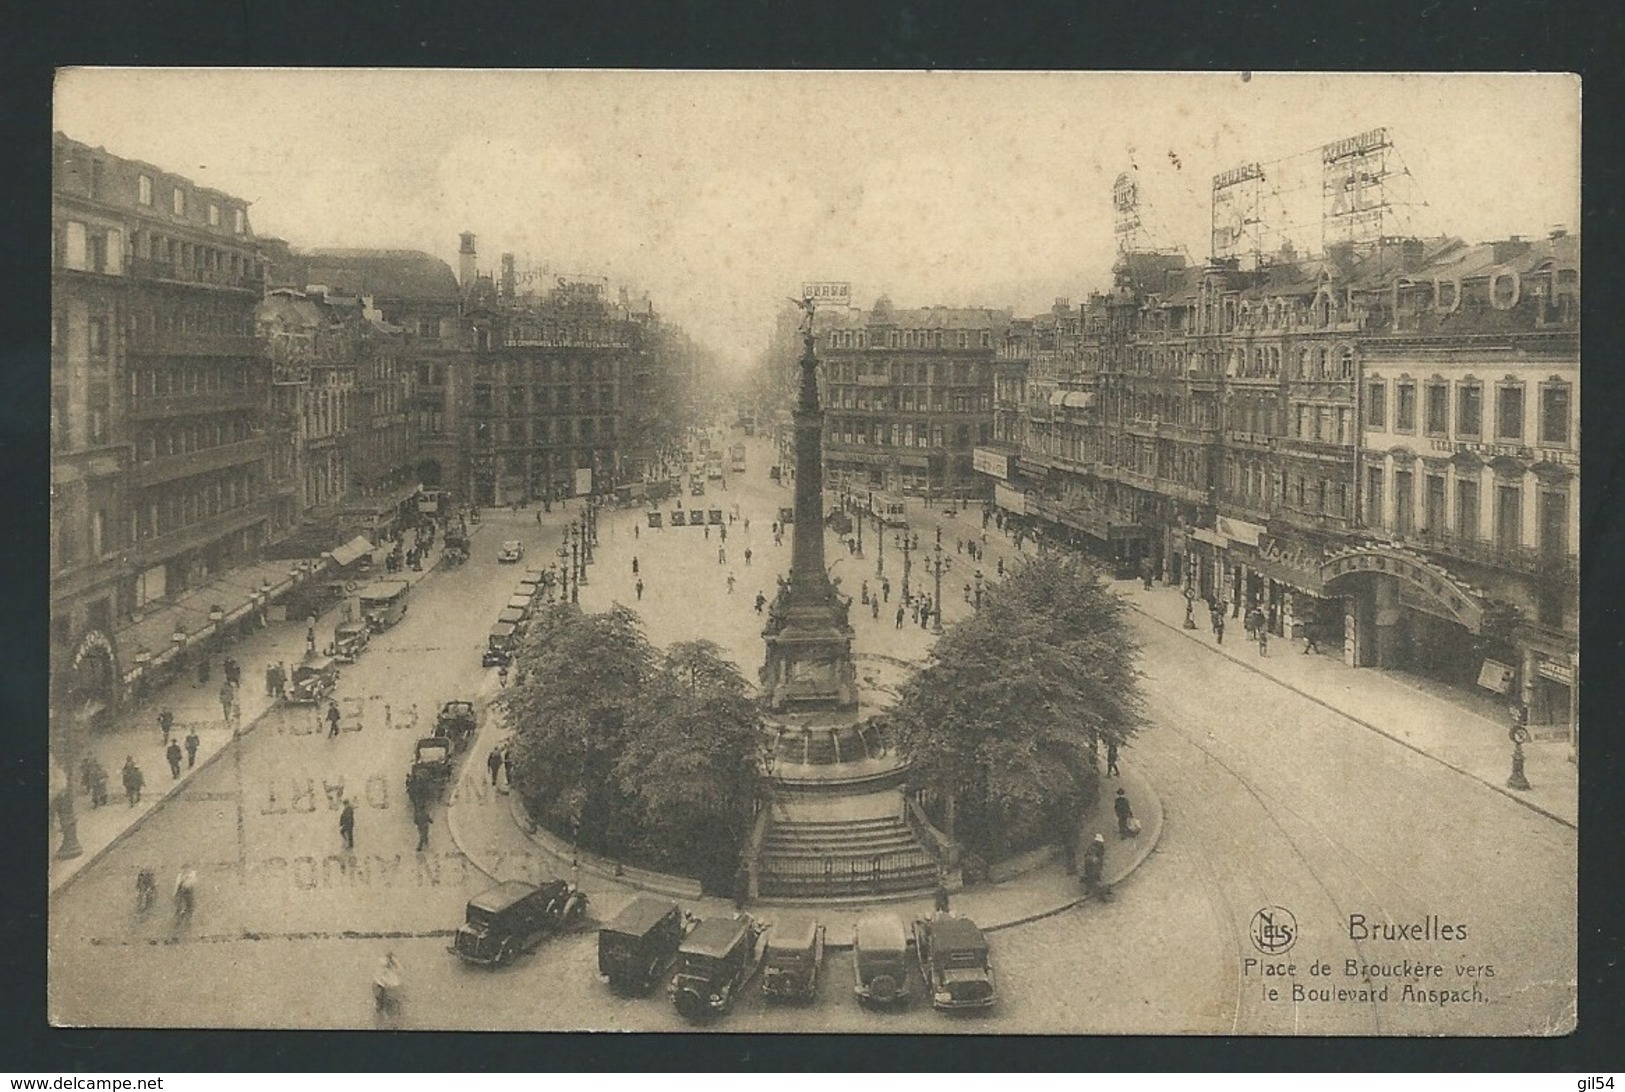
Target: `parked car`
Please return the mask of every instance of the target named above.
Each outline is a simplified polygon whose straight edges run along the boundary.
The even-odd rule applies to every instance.
[[[983,1008],[993,1005],[996,999],[995,981],[985,934],[970,919],[942,913],[914,922],[914,935],[917,957],[934,1007],[941,1009]]]
[[[453,700],[443,704],[436,720],[435,736],[450,740],[456,753],[465,750],[471,741],[477,728],[477,715],[473,703],[463,700]]]
[[[518,628],[513,623],[499,622],[489,630],[487,646],[482,655],[482,667],[505,666],[510,664],[519,642]]]
[[[415,745],[414,760],[408,775],[408,797],[416,807],[425,807],[431,802],[441,797],[450,781],[452,773],[453,746],[450,740],[441,736],[420,738]]]
[[[855,992],[860,1002],[887,1005],[905,1005],[909,999],[909,968],[907,958],[908,937],[900,916],[887,913],[871,913],[859,917],[854,928],[853,960],[856,983]]]
[[[343,622],[336,625],[333,644],[333,657],[341,663],[354,663],[359,654],[366,648],[370,640],[371,632],[370,626],[364,620]]]
[[[518,540],[509,540],[502,543],[499,551],[497,560],[501,563],[516,563],[522,560],[524,556],[524,544]]]
[[[810,1000],[816,997],[819,976],[824,956],[825,928],[811,919],[793,918],[776,922],[768,929],[765,942],[762,986],[764,995],[771,1000]]]
[[[700,922],[687,934],[679,948],[676,967],[669,986],[669,995],[678,1012],[691,1023],[706,1021],[726,1012],[761,964],[760,939],[762,928],[747,914],[740,913],[728,918],[712,918]]]
[[[334,691],[339,675],[339,666],[337,660],[331,657],[313,656],[307,658],[293,668],[290,681],[285,690],[287,701],[297,704],[316,704],[328,699]]]
[[[600,979],[620,993],[645,993],[662,978],[675,957],[688,928],[688,920],[675,902],[650,896],[638,896],[606,926],[599,930],[598,958]]]
[[[474,897],[467,904],[464,923],[459,928],[449,949],[467,962],[489,966],[503,965],[532,950],[545,938],[567,928],[583,918],[588,900],[586,895],[564,880],[552,880],[540,886],[521,881],[506,881]]]

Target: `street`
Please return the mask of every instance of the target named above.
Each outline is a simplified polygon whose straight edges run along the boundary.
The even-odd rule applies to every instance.
[[[903,1012],[866,1012],[853,999],[850,954],[830,952],[814,1006],[768,1007],[755,989],[716,1028],[731,1031],[1494,1035],[1571,1029],[1574,1019],[1576,833],[1132,611],[1128,621],[1143,646],[1150,726],[1123,755],[1160,793],[1168,820],[1159,848],[1110,903],[1094,903],[991,934],[1001,1002],[987,1015],[948,1017],[918,1003]],[[51,1017],[56,1023],[153,1027],[372,1027],[371,970],[389,948],[404,963],[406,1026],[449,1029],[684,1030],[663,993],[623,1000],[597,981],[594,930],[552,940],[510,970],[466,968],[444,949],[469,897],[491,883],[450,844],[445,808],[437,808],[428,851],[420,854],[402,789],[414,742],[446,699],[492,697],[497,675],[478,664],[486,631],[523,570],[552,563],[567,515],[557,508],[537,525],[534,509],[486,512],[467,566],[433,572],[413,591],[408,615],[343,672],[338,691],[347,716],[338,739],[329,739],[313,708],[273,710],[145,823],[64,889],[51,903]],[[790,542],[774,547],[770,525],[790,493],[768,480],[769,445],[751,441],[748,473],[683,504],[741,511],[724,544],[719,528],[640,528],[642,510],[605,511],[582,607],[600,610],[614,599],[639,610],[656,645],[702,636],[718,642],[753,682],[762,653],[754,597],[788,566]],[[893,599],[878,621],[858,610],[858,581],[877,586],[872,525],[860,560],[830,539],[828,560],[852,597],[857,652],[918,659],[932,640],[917,624],[893,625],[903,558],[886,547]],[[1388,967],[1406,961],[1443,965],[1442,982],[1389,977],[1391,1000],[1291,1001],[1291,986],[1349,989],[1368,985],[1347,961]],[[1351,915],[1373,925],[1433,921],[1461,926],[1465,939],[1351,940]],[[980,523],[966,512],[942,524],[955,575],[942,581],[946,625],[973,609],[951,590],[970,579],[953,539]],[[1267,957],[1254,942],[1255,914],[1270,906],[1289,910],[1297,929],[1289,949]],[[177,932],[166,896],[184,862],[203,878],[195,918]],[[156,869],[162,900],[146,921],[134,917],[133,880],[142,865]],[[476,775],[454,794],[451,808],[506,808],[507,801]],[[1399,1001],[1406,981],[1430,989],[1480,988],[1482,1002]],[[586,878],[593,920],[607,919],[622,899]],[[357,808],[355,851],[343,851],[337,816],[346,796]],[[495,562],[499,542],[518,536],[529,553],[517,567]],[[985,574],[1014,549],[991,528]],[[1291,961],[1296,974],[1270,977],[1261,965]],[[634,592],[633,555],[646,588],[641,603]],[[929,588],[916,554],[913,588]],[[934,536],[915,525],[927,554]],[[484,767],[479,743],[466,762]]]

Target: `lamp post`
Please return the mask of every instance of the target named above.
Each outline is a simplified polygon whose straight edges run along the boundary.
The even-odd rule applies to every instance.
[[[572,559],[572,565],[576,570],[576,575],[571,584],[570,595],[570,601],[576,604],[579,600],[579,588],[584,579],[580,570],[580,543],[572,537],[571,547]]]
[[[940,636],[943,632],[941,613],[942,587],[942,575],[946,566],[952,563],[944,561],[940,541],[935,546],[933,560],[930,566],[935,580],[933,605],[933,633]]]
[[[904,554],[904,567],[902,596],[905,603],[910,602],[911,598],[910,582],[911,572],[911,553],[912,547],[909,533],[905,531],[899,535],[899,544]]]
[[[975,572],[974,577],[974,606],[978,611],[981,605],[983,592],[983,572],[978,568]]]
[[[876,524],[875,536],[879,544],[876,575],[880,577],[884,577],[884,557],[885,525],[884,521],[878,513],[874,512],[873,495],[871,490],[869,494],[870,501],[869,508],[874,517]]]
[[[1525,774],[1525,758],[1523,745],[1531,737],[1526,727],[1528,716],[1527,707],[1520,701],[1514,703],[1512,710],[1512,726],[1508,735],[1513,745],[1511,773],[1506,783],[1507,787],[1525,792],[1532,787]]]

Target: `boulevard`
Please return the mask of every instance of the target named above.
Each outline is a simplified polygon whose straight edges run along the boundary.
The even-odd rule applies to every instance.
[[[869,1012],[853,999],[849,953],[830,952],[813,1006],[767,1007],[754,985],[716,1031],[1296,1034],[1560,1034],[1574,1025],[1576,831],[1219,654],[1142,612],[1130,611],[1129,626],[1142,647],[1149,722],[1121,762],[1154,787],[1167,817],[1156,850],[1107,903],[1093,902],[990,935],[1001,1000],[989,1014],[949,1018],[918,1003],[903,1012]],[[535,508],[486,510],[466,566],[435,569],[413,590],[408,614],[341,674],[342,732],[330,740],[312,708],[276,707],[52,899],[50,919],[51,1017],[61,1024],[155,1027],[367,1028],[375,1024],[369,982],[380,955],[393,949],[405,967],[405,1026],[424,1029],[687,1030],[662,993],[624,1000],[597,981],[594,930],[553,939],[508,970],[467,968],[445,949],[469,898],[494,882],[453,842],[453,830],[512,829],[508,798],[491,788],[483,759],[504,730],[489,709],[448,805],[436,808],[427,851],[419,854],[403,787],[414,744],[445,700],[489,701],[500,689],[496,671],[479,666],[486,632],[524,570],[550,565],[579,501],[537,518]],[[581,607],[600,611],[615,601],[638,610],[655,645],[703,637],[717,642],[751,680],[761,661],[761,617],[752,604],[789,565],[790,539],[775,547],[771,527],[791,492],[769,479],[770,445],[748,440],[748,470],[682,504],[738,513],[729,529],[647,528],[643,508],[604,510]],[[853,602],[856,652],[920,661],[933,637],[911,621],[893,625],[904,561],[888,541],[884,560],[893,595],[877,620],[857,602],[860,581],[878,589],[872,524],[860,559],[830,537],[831,570]],[[954,540],[982,532],[977,509],[950,518],[937,510],[913,512],[913,590],[931,590],[921,562],[944,527],[943,624],[972,611],[959,592],[973,568]],[[136,870],[153,867],[163,895],[186,862],[202,877],[196,917],[177,931],[165,901],[144,921],[133,914]],[[1290,952],[1268,957],[1254,941],[1255,914],[1270,906],[1288,910],[1297,927]],[[628,899],[628,889],[584,874],[592,922],[607,921]],[[1460,922],[1464,939],[1354,929],[1352,916],[1366,923]],[[1346,970],[1407,962],[1443,966],[1442,981],[1347,975]],[[989,527],[984,575],[1019,556],[1009,539]],[[1399,1000],[1406,981],[1426,990],[1476,991],[1482,1001]],[[536,854],[496,880],[557,874],[556,862]],[[357,809],[354,853],[344,852],[337,816],[346,797]],[[520,565],[498,564],[498,544],[516,537],[528,548]],[[783,910],[748,907],[768,922]],[[251,682],[265,665],[244,663]]]

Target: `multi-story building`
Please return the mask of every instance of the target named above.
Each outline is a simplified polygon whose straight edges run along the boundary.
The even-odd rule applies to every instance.
[[[112,708],[121,685],[247,605],[255,591],[232,584],[214,587],[228,571],[253,559],[274,532],[267,371],[254,346],[253,315],[264,277],[244,201],[144,163],[115,156],[57,133],[53,141],[52,488],[51,530],[53,682],[62,702],[81,708]],[[174,606],[208,587],[207,602]]]
[[[1011,320],[1009,312],[975,308],[894,310],[884,296],[870,311],[820,312],[817,325],[823,368],[827,484],[833,488],[958,499],[985,494],[986,486],[973,469],[974,446],[987,442],[992,434],[994,360]]]

